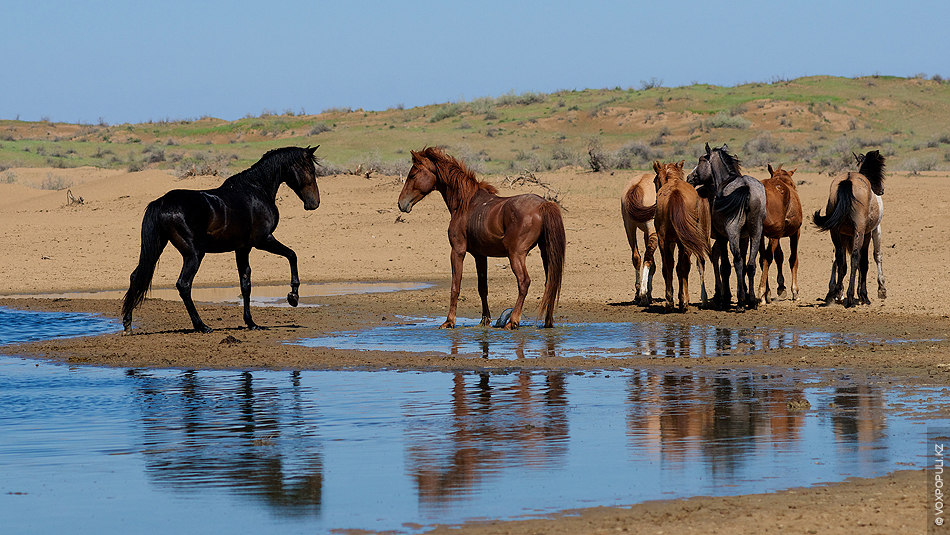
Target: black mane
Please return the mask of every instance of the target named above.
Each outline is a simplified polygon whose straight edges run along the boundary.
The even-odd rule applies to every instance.
[[[741,167],[741,160],[736,156],[728,151],[725,145],[722,148],[712,149],[719,152],[721,159],[729,171],[731,177],[742,176]]]
[[[860,165],[859,172],[869,181],[872,191],[878,195],[883,195],[884,191],[883,183],[885,178],[885,157],[880,154],[879,150],[874,150],[865,154],[860,157]]]

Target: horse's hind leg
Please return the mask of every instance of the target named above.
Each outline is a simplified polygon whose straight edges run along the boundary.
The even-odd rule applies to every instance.
[[[684,312],[688,311],[689,307],[688,277],[690,268],[690,256],[684,247],[680,247],[676,269],[679,282],[679,290],[678,303],[680,311]]]
[[[877,267],[878,287],[878,297],[881,299],[885,299],[887,295],[886,293],[885,280],[883,269],[883,253],[881,249],[881,240],[882,236],[881,231],[881,227],[879,224],[872,232],[872,238],[874,250],[874,258]]]
[[[666,240],[660,247],[661,252],[662,272],[665,284],[665,294],[664,305],[667,312],[672,311],[674,306],[673,295],[673,290],[674,254],[673,256],[674,243],[670,240]]]
[[[856,282],[859,266],[861,263],[861,254],[864,238],[863,233],[856,233],[851,244],[850,259],[850,271],[849,284],[845,301],[845,307],[851,307],[858,303],[855,298]]]
[[[776,292],[778,297],[784,296],[786,292],[785,280],[783,271],[784,255],[784,251],[782,250],[780,240],[776,239],[775,241],[776,245],[774,253],[774,257],[776,269],[777,285]]]
[[[656,269],[655,260],[655,255],[658,245],[658,237],[653,220],[646,222],[646,229],[644,233],[646,243],[645,247],[644,262],[644,272],[642,275],[642,285],[645,285],[646,289],[645,293],[641,295],[641,300],[640,304],[643,306],[649,306],[652,301],[652,284]]]
[[[289,262],[291,273],[291,282],[290,280],[291,290],[287,296],[288,303],[295,308],[298,304],[299,300],[298,288],[299,290],[299,282],[297,262],[297,257],[294,251],[274,238],[273,235],[268,235],[262,243],[256,246],[257,248],[280,256],[284,256]]]
[[[528,275],[525,262],[526,256],[526,252],[518,252],[509,255],[509,259],[512,270],[516,277],[518,284],[518,290],[519,294],[508,323],[505,325],[505,329],[517,329],[520,325],[520,319],[524,303],[530,284],[530,278]]]
[[[641,299],[642,286],[641,285],[641,273],[643,266],[643,259],[638,248],[637,237],[637,228],[635,222],[626,220],[624,222],[628,241],[631,251],[631,255],[632,263],[635,269],[635,301],[639,302]]]
[[[256,330],[261,328],[252,321],[250,306],[251,278],[251,269],[249,263],[249,248],[235,250],[235,254],[237,267],[240,279],[240,284],[243,302],[243,318],[248,329]]]
[[[867,278],[869,267],[869,243],[865,243],[861,248],[860,255],[860,265],[858,277],[858,285],[857,290],[858,304],[869,305],[870,301],[867,290]]]
[[[487,271],[487,259],[485,256],[473,255],[476,267],[478,292],[481,300],[482,310],[481,326],[488,326],[491,322],[489,307],[487,298],[488,294]],[[542,255],[545,260],[546,265],[546,256]]]
[[[191,296],[192,283],[197,272],[204,255],[204,253],[192,250],[182,250],[183,258],[183,266],[178,280],[176,286],[192,322],[195,331],[207,333],[213,331],[200,318],[197,311]]]

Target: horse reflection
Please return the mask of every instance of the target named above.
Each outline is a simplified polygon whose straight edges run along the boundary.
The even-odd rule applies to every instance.
[[[839,444],[846,446],[850,445],[860,450],[869,448],[869,444],[884,437],[885,421],[883,394],[880,389],[869,385],[858,385],[836,388],[831,402],[833,430]]]
[[[510,358],[512,354],[517,360],[523,360],[527,358],[548,358],[557,356],[557,339],[553,336],[547,335],[547,331],[539,338],[530,339],[532,343],[528,345],[529,339],[525,331],[514,334],[506,332],[500,333],[494,330],[483,330],[475,334],[477,351],[472,351],[471,341],[465,337],[470,333],[460,330],[456,330],[451,332],[449,351],[450,356],[471,353],[479,354],[483,358]]]
[[[789,382],[772,379],[757,380],[753,377],[715,377],[678,373],[661,374],[649,371],[636,373],[629,381],[628,435],[633,439],[636,454],[645,455],[663,462],[684,463],[698,457],[706,458],[714,475],[731,475],[741,466],[750,452],[762,442],[785,443],[797,441],[804,423],[804,412],[795,410],[793,401],[805,398],[803,389]]]
[[[562,463],[567,450],[567,397],[564,372],[537,373],[522,371],[513,376],[455,373],[451,393],[451,415],[448,420],[427,425],[409,438],[408,455],[408,472],[415,481],[420,502],[427,507],[438,507],[464,496],[477,488],[484,478],[508,466],[529,466],[550,467]]]
[[[241,495],[257,497],[283,514],[298,515],[319,515],[322,507],[323,465],[320,451],[313,443],[314,427],[303,420],[299,392],[299,374],[290,376],[294,391],[289,414],[276,388],[255,387],[251,372],[243,372],[238,379],[202,379],[193,371],[187,371],[176,377],[160,377],[131,370],[126,375],[134,380],[138,393],[135,397],[142,418],[143,450],[147,474],[157,485],[170,487],[178,491],[197,491],[210,487],[225,487]]]

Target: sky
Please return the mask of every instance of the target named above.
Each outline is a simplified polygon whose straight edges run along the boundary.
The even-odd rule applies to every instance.
[[[939,74],[950,79],[950,1],[844,2],[834,0],[758,1],[508,1],[480,0],[475,2],[323,0],[249,2],[240,0],[84,1],[7,0],[3,8],[4,29],[0,34],[0,119],[113,124],[214,117],[230,120],[267,113],[316,113],[335,107],[372,110],[462,101],[503,94],[592,88],[637,87],[652,78],[669,87],[696,83],[731,85],[822,74],[842,76]]]

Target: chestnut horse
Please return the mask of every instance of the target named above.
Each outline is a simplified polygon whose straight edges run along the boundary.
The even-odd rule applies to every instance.
[[[763,247],[760,259],[762,273],[759,287],[760,295],[760,303],[770,303],[771,299],[768,277],[769,267],[774,257],[777,270],[777,296],[783,296],[786,290],[782,266],[784,255],[780,243],[780,238],[789,238],[789,256],[788,261],[791,273],[791,299],[797,300],[799,291],[797,279],[798,265],[798,247],[803,219],[802,206],[792,176],[797,169],[789,171],[782,169],[780,164],[776,170],[769,163],[768,168],[771,178],[762,180],[766,194],[766,213],[763,225],[763,236],[768,238],[768,247]]]
[[[130,286],[124,298],[122,309],[124,332],[130,334],[133,309],[142,303],[149,288],[158,259],[169,242],[182,254],[183,264],[176,286],[196,331],[209,332],[213,331],[200,318],[191,296],[192,283],[205,254],[235,251],[244,309],[243,318],[248,329],[258,329],[251,316],[249,303],[251,290],[249,256],[251,249],[255,248],[286,257],[290,264],[291,290],[286,297],[292,306],[297,306],[299,284],[296,254],[272,235],[279,218],[276,200],[279,184],[286,183],[303,202],[305,210],[314,210],[320,205],[314,154],[317,148],[286,147],[269,151],[250,168],[226,179],[219,188],[207,190],[173,190],[148,204],[143,218],[139,262],[130,277]]]
[[[635,289],[636,293],[635,301],[643,306],[649,306],[652,300],[652,287],[655,270],[654,254],[657,247],[657,236],[654,224],[654,218],[656,211],[656,188],[653,175],[645,174],[630,180],[621,199],[621,213],[628,242],[632,252],[632,261],[636,272]],[[642,257],[638,248],[637,235],[638,229],[643,234],[645,251]],[[654,165],[655,171],[658,165],[657,161]]]
[[[878,298],[886,298],[885,278],[883,273],[881,243],[881,223],[883,215],[884,171],[885,158],[877,149],[860,156],[854,155],[860,167],[858,172],[849,172],[832,181],[824,217],[819,210],[814,213],[813,221],[821,230],[830,232],[835,251],[828,293],[825,298],[825,305],[842,300],[843,282],[850,252],[850,280],[847,296],[843,303],[847,308],[859,304],[871,304],[867,292],[867,274],[869,266],[868,256],[869,242],[873,239],[875,260],[878,273]],[[855,301],[855,279],[859,264],[861,269],[857,290],[859,302]]]
[[[499,197],[494,186],[478,179],[464,164],[435,147],[428,147],[419,152],[411,151],[412,165],[398,200],[399,210],[408,213],[416,203],[435,189],[441,193],[451,215],[448,231],[451,253],[452,282],[448,318],[439,328],[455,327],[457,302],[460,290],[463,264],[466,253],[470,253],[475,260],[482,311],[481,326],[490,325],[491,319],[487,299],[487,257],[507,257],[518,283],[518,297],[509,319],[503,326],[507,329],[518,329],[530,281],[526,268],[526,255],[534,247],[538,245],[546,276],[545,287],[539,310],[544,312],[544,327],[553,327],[553,315],[559,297],[565,254],[566,239],[559,206],[534,194],[525,194],[512,197]]]
[[[689,309],[688,280],[691,254],[696,256],[700,278],[702,302],[706,304],[707,297],[704,282],[705,257],[710,251],[710,214],[707,200],[700,197],[695,188],[686,182],[683,169],[685,160],[675,164],[654,162],[655,180],[657,190],[656,216],[655,220],[660,246],[664,280],[666,285],[665,306],[668,311],[673,310],[673,275],[674,263],[673,254],[675,246],[679,248],[676,270],[680,285],[679,300],[679,309],[684,312]]]

